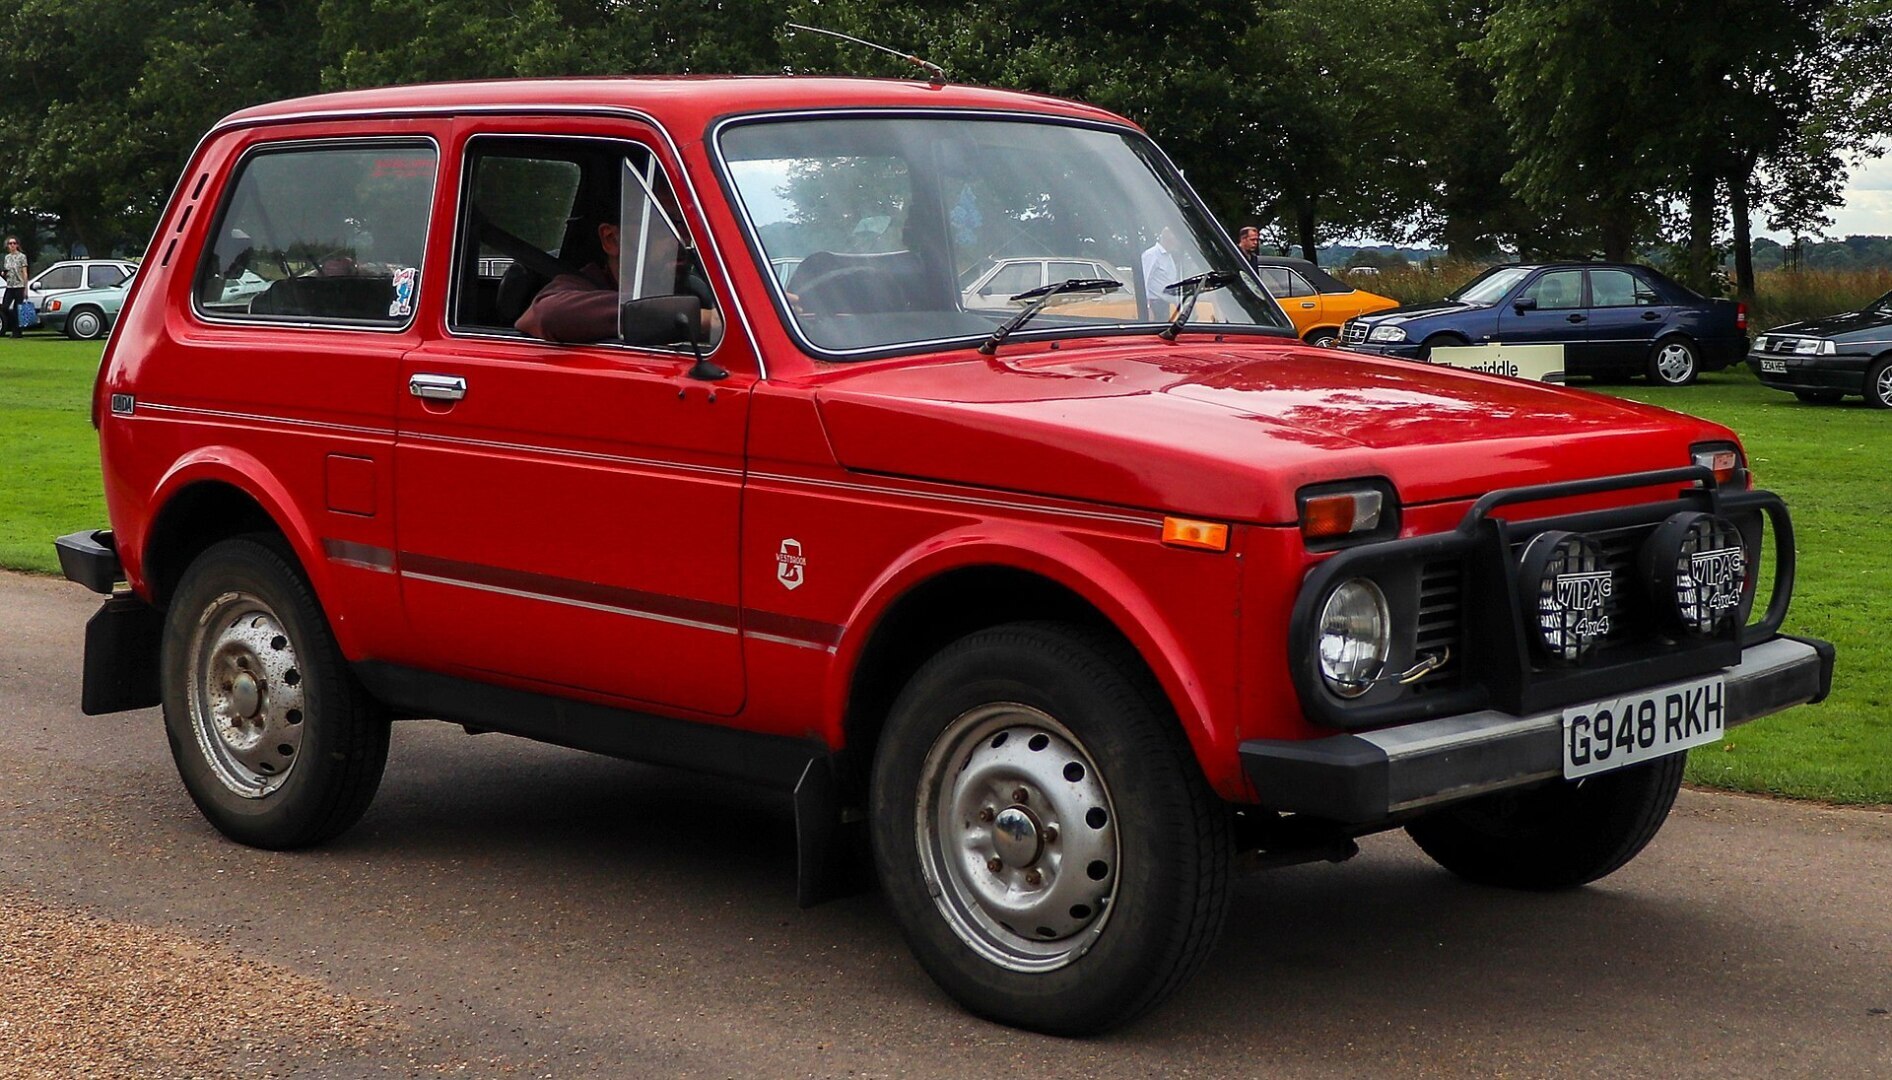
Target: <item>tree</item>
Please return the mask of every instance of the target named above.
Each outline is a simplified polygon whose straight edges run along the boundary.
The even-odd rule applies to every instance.
[[[195,141],[220,117],[241,107],[313,89],[317,68],[304,45],[314,34],[314,4],[305,0],[238,0],[176,4],[147,0],[23,0],[7,17],[6,36],[14,44],[0,68],[0,157],[9,162],[9,188],[19,204],[55,214],[69,237],[99,256],[145,238]]]

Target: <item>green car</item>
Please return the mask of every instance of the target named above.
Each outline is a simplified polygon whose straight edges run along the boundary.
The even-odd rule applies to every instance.
[[[114,286],[65,292],[42,302],[38,312],[41,324],[50,331],[61,331],[74,340],[92,340],[104,337],[117,319],[133,279],[128,277],[121,283]]]

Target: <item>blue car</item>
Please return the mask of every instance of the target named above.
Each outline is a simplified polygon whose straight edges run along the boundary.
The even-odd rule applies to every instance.
[[[1440,302],[1405,306],[1355,318],[1342,327],[1342,346],[1352,351],[1425,360],[1433,347],[1481,344],[1559,344],[1565,347],[1565,374],[1595,377],[1621,377],[1642,374],[1660,385],[1679,386],[1693,383],[1702,370],[1716,371],[1743,360],[1747,349],[1747,307],[1732,300],[1705,298],[1644,265],[1597,263],[1555,263],[1494,266]]]

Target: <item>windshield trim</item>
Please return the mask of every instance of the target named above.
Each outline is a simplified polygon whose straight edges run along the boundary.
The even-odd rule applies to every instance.
[[[1034,123],[1111,132],[1144,142],[1167,173],[1165,179],[1181,189],[1193,201],[1227,249],[1239,252],[1231,235],[1159,144],[1131,123],[1003,109],[942,107],[918,108],[849,106],[817,109],[744,113],[719,118],[711,124],[705,138],[713,171],[729,205],[734,211],[752,260],[764,282],[780,324],[804,353],[817,361],[850,362],[937,352],[956,345],[972,351],[990,332],[848,349],[826,349],[811,342],[788,305],[783,285],[772,269],[749,209],[736,186],[723,149],[723,135],[731,126],[816,119],[966,119]],[[1167,319],[1069,327],[1043,326],[1030,330],[1020,330],[1006,340],[1018,342],[1077,337],[1104,337],[1146,334],[1169,324]],[[1243,275],[1275,306],[1284,326],[1216,324],[1215,334],[1266,337],[1296,337],[1290,320],[1252,272]]]

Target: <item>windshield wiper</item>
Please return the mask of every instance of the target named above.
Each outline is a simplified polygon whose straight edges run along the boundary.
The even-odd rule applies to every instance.
[[[1230,271],[1208,271],[1176,282],[1162,290],[1168,295],[1187,295],[1170,323],[1158,336],[1168,341],[1174,341],[1189,318],[1200,294],[1206,289],[1222,288],[1234,283],[1240,275]]]
[[[1031,301],[1024,309],[997,328],[978,350],[980,354],[988,356],[994,355],[998,346],[1012,333],[1033,317],[1053,299],[1061,295],[1077,292],[1090,292],[1105,293],[1123,288],[1121,281],[1107,278],[1072,278],[1038,287],[1009,297],[1010,301]]]

